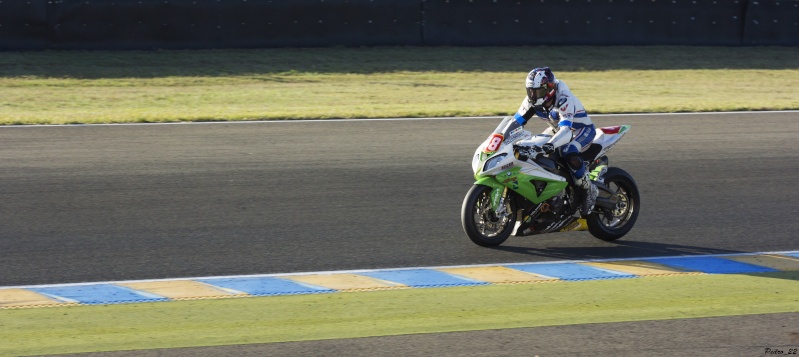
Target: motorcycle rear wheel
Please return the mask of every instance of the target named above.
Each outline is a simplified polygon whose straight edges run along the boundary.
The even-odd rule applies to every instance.
[[[491,206],[491,196],[492,188],[484,185],[474,185],[468,192],[462,204],[461,216],[463,228],[469,238],[476,244],[485,247],[493,247],[501,244],[510,237],[515,225],[516,220],[515,207],[513,200],[509,196],[505,201],[505,213],[498,217]]]
[[[613,191],[618,200],[616,206],[609,215],[601,210],[596,210],[588,216],[587,221],[589,232],[596,238],[606,241],[614,241],[626,235],[633,227],[640,211],[640,195],[636,184],[632,176],[622,169],[615,167],[610,167],[604,176],[604,183]]]

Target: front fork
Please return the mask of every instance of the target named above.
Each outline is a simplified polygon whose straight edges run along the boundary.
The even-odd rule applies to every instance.
[[[506,208],[505,202],[508,198],[507,191],[508,187],[501,184],[493,177],[484,177],[477,180],[475,184],[488,186],[492,188],[491,195],[491,207],[497,217],[509,214],[508,212],[505,212]]]
[[[507,215],[506,208],[505,202],[507,198],[507,192],[508,188],[504,185],[502,189],[494,188],[491,194],[491,199],[492,209],[497,217],[501,217]]]

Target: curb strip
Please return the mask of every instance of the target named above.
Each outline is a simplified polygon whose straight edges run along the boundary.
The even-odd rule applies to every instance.
[[[740,274],[799,271],[799,251],[783,252],[660,257],[625,259],[545,262],[417,268],[385,269],[304,273],[150,280],[0,287],[0,309],[116,304],[284,295],[314,294],[420,288],[582,281],[682,275],[715,274]]]

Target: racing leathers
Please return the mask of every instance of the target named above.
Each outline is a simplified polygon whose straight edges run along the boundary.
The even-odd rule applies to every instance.
[[[557,149],[561,149],[561,155],[565,160],[572,173],[575,185],[581,189],[584,199],[581,210],[582,216],[587,216],[593,209],[599,189],[591,182],[586,166],[579,154],[587,149],[593,141],[596,131],[593,123],[579,99],[573,95],[566,84],[556,79],[554,97],[540,106],[535,106],[529,97],[525,97],[518,111],[514,117],[519,124],[525,125],[534,115],[545,121],[549,126],[542,134],[553,135],[542,148],[545,153],[550,153]],[[524,146],[524,140],[517,145]]]

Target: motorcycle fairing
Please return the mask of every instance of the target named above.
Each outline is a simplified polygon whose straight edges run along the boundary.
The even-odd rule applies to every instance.
[[[629,131],[631,125],[622,125],[618,126],[597,128],[595,136],[591,146],[598,145],[600,149],[594,154],[590,148],[586,151],[591,151],[591,157],[583,157],[589,162],[604,155],[609,150]]]
[[[520,166],[512,167],[503,172],[485,176],[481,175],[476,176],[477,181],[474,184],[482,184],[496,189],[506,187],[518,193],[523,197],[536,204],[540,203],[555,196],[567,187],[568,183],[565,178],[558,176],[540,168],[526,163],[521,163]]]
[[[583,231],[588,230],[587,222],[585,218],[580,218],[570,223],[561,229],[559,232],[576,231]]]
[[[535,227],[532,221],[532,217],[527,216],[523,222],[517,222],[517,224],[512,235],[517,237],[548,233],[557,232],[584,231],[588,229],[588,227],[586,219],[570,216],[560,221],[551,222],[545,227]]]
[[[500,183],[492,176],[485,176],[478,178],[475,184],[487,186],[492,188],[491,195],[491,202],[492,210],[497,211],[499,207],[502,196],[506,187]]]

